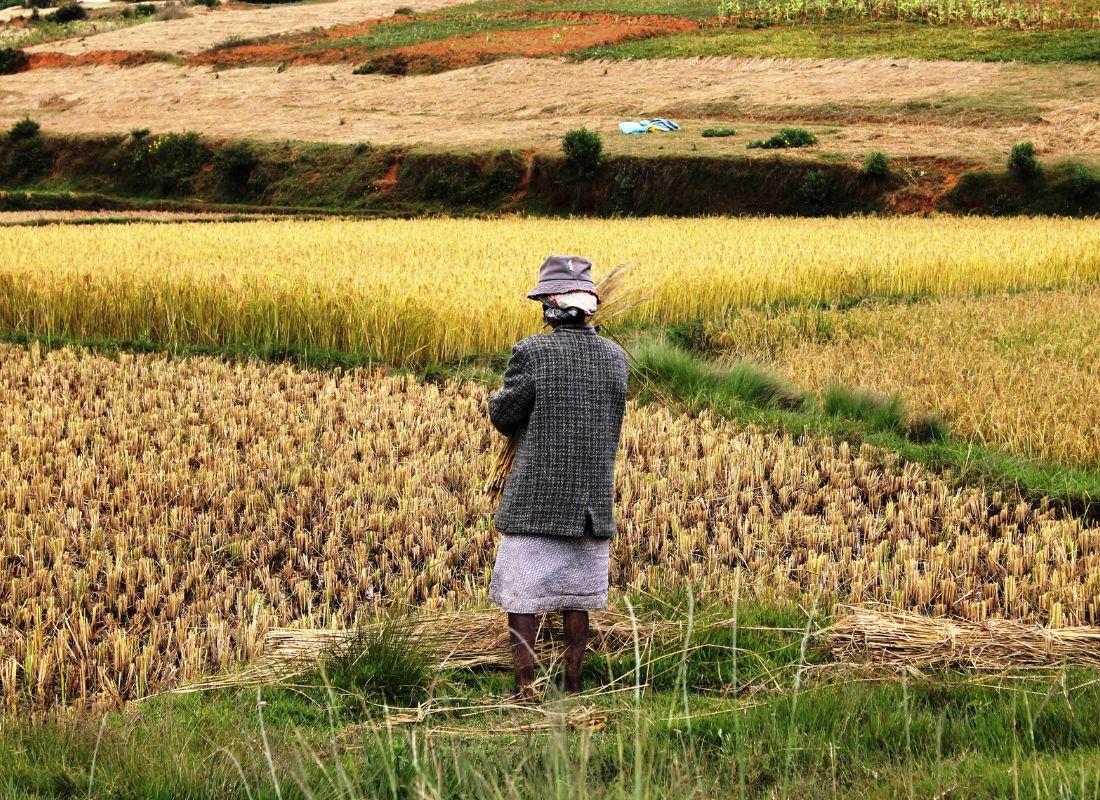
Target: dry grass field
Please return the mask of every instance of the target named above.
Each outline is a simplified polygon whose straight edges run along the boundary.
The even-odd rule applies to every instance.
[[[959,296],[998,290],[1086,286],[1100,278],[1100,227],[1090,221],[1035,219],[943,219],[735,219],[551,220],[547,219],[322,221],[112,226],[62,226],[0,229],[0,330],[41,336],[150,341],[167,345],[234,345],[332,351],[396,365],[425,364],[505,349],[538,326],[537,314],[524,296],[536,265],[550,252],[584,252],[605,272],[618,262],[636,265],[631,281],[644,302],[623,320],[632,323],[692,322],[763,304],[829,302],[876,296]]]
[[[759,359],[802,386],[821,392],[834,383],[858,386],[885,394],[899,392],[909,409],[944,414],[955,433],[1029,458],[1093,469],[1100,468],[1100,294],[1094,289],[1082,293],[1056,291],[902,304],[866,303],[844,311],[799,310],[774,315],[762,312],[744,314],[732,322],[713,324],[714,342],[737,356]]]
[[[278,74],[273,66],[218,70],[158,63],[129,68],[110,66],[35,70],[0,80],[0,125],[30,114],[52,132],[119,132],[142,126],[157,131],[192,129],[209,135],[349,142],[445,148],[497,147],[558,150],[561,135],[582,123],[601,132],[611,152],[745,156],[766,152],[746,150],[745,144],[797,119],[820,134],[823,144],[804,153],[836,152],[860,159],[873,149],[897,156],[917,156],[1001,163],[1014,141],[1034,140],[1046,158],[1073,155],[1100,160],[1100,81],[1092,67],[961,63],[890,59],[825,60],[717,59],[566,63],[519,58],[430,76],[351,75],[351,65],[291,67]],[[623,137],[615,127],[620,120],[647,114],[674,116],[685,128],[675,136]],[[738,134],[728,139],[701,139],[700,129],[734,120]]]
[[[111,704],[254,655],[268,625],[293,623],[344,626],[380,610],[417,604],[430,609],[482,602],[497,539],[489,527],[491,504],[481,488],[497,441],[485,421],[486,389],[454,382],[432,385],[366,371],[327,373],[253,362],[119,355],[3,346],[0,357],[0,557],[6,575],[0,595],[0,693],[8,707],[94,700]],[[704,414],[696,421],[655,405],[629,409],[618,478],[621,536],[615,540],[611,583],[619,590],[673,591],[687,584],[725,598],[739,575],[747,597],[789,597],[821,590],[829,601],[881,600],[903,608],[981,619],[998,615],[1062,624],[1100,623],[1100,529],[1054,512],[969,489],[955,491],[934,475],[874,450],[740,429]]]

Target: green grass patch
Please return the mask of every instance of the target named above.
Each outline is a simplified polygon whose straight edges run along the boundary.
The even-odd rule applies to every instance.
[[[1072,669],[981,677],[953,671],[889,677],[822,668],[830,658],[806,632],[829,622],[795,607],[748,603],[735,607],[730,600],[695,606],[691,633],[641,657],[588,658],[586,685],[627,689],[593,694],[583,700],[607,715],[606,729],[580,732],[556,725],[541,733],[499,732],[544,718],[537,712],[492,709],[511,682],[504,670],[437,672],[431,694],[436,706],[455,709],[410,726],[378,726],[387,711],[381,704],[352,709],[294,686],[159,696],[105,716],[80,716],[64,722],[9,720],[0,730],[0,793],[6,798],[180,798],[492,797],[519,800],[545,796],[548,785],[563,797],[620,798],[790,797],[829,798],[959,797],[1092,798],[1100,796],[1100,682],[1094,672]],[[645,612],[685,620],[689,608],[680,600],[650,600]],[[563,712],[570,702],[550,696],[545,708]]]
[[[564,3],[557,0],[480,0],[450,9],[442,13],[455,14],[480,13],[487,14],[513,14],[579,12],[603,12],[625,15],[669,15],[701,20],[714,18],[718,13],[718,4],[710,0],[568,0]]]
[[[592,48],[573,54],[578,58],[640,59],[721,56],[787,58],[856,58],[872,56],[907,57],[935,60],[1014,61],[1029,63],[1100,62],[1100,41],[1095,28],[1039,31],[1022,31],[999,28],[932,26],[920,23],[900,22],[839,23],[780,26],[753,29],[709,29]]]

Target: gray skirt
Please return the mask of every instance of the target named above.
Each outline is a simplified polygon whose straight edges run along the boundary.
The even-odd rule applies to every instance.
[[[503,534],[498,549],[488,597],[506,612],[527,614],[566,610],[599,610],[607,607],[610,539],[586,535],[582,537],[511,534]]]

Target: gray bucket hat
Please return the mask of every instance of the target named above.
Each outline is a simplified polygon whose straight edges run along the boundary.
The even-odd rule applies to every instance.
[[[575,291],[587,291],[599,295],[591,274],[592,263],[587,259],[579,256],[551,255],[545,260],[540,269],[538,283],[526,296],[531,299],[536,299],[543,295],[560,294]]]

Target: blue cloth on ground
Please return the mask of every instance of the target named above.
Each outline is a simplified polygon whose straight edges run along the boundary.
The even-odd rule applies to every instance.
[[[679,130],[680,126],[672,120],[661,118],[651,120],[629,121],[619,122],[619,129],[624,134],[644,134],[653,131],[663,131],[667,132]]]

